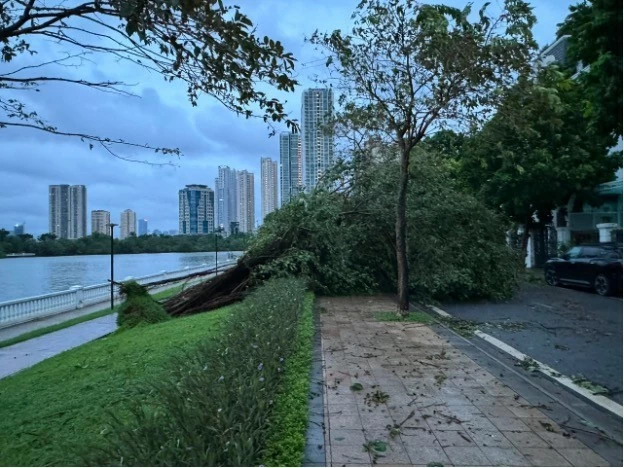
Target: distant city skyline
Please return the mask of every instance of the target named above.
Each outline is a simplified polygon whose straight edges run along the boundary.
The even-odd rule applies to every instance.
[[[226,165],[260,174],[260,156],[279,157],[279,132],[288,130],[283,124],[273,123],[278,136],[269,139],[266,123],[261,120],[239,117],[208,96],[200,96],[197,107],[188,103],[185,83],[179,82],[165,83],[160,75],[108,59],[95,62],[85,62],[79,71],[68,70],[68,77],[102,76],[102,80],[133,82],[132,93],[138,97],[102,92],[84,87],[69,87],[61,83],[49,83],[31,104],[39,116],[62,131],[86,133],[173,148],[179,147],[183,154],[180,158],[122,147],[116,148],[122,158],[168,164],[161,167],[114,158],[98,144],[91,151],[88,142],[22,129],[1,129],[3,161],[0,173],[4,185],[0,189],[0,223],[9,231],[17,223],[26,222],[26,230],[36,236],[49,232],[47,186],[65,181],[84,184],[88,191],[88,209],[104,209],[111,212],[116,224],[119,213],[130,206],[141,218],[148,218],[151,228],[167,232],[178,227],[178,207],[177,190],[194,181],[211,184],[218,175],[218,167]],[[303,89],[315,86],[315,78],[325,79],[325,62],[319,53],[303,39],[319,28],[326,31],[349,30],[352,25],[350,16],[357,6],[358,0],[333,1],[319,0],[313,7],[299,2],[248,2],[241,7],[258,29],[258,33],[280,41],[297,59],[297,80],[301,83],[293,93],[276,93],[263,89],[285,103],[285,110],[291,118],[299,119]],[[557,25],[569,14],[568,7],[577,1],[537,2],[531,2],[538,20],[533,31],[540,48],[555,41]],[[255,185],[255,210],[261,214],[260,184]],[[16,58],[12,63],[18,66],[29,65],[27,54],[23,54],[23,60]],[[485,1],[477,0],[473,7],[473,16]],[[489,8],[495,12],[499,6],[493,1]],[[276,16],[276,8],[284,13]]]

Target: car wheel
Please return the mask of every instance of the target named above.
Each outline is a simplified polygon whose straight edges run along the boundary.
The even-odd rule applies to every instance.
[[[594,289],[596,293],[602,296],[607,296],[611,294],[611,281],[607,275],[601,273],[597,275],[594,281]]]
[[[548,285],[552,286],[556,286],[559,284],[559,280],[555,269],[556,268],[550,267],[546,269],[545,274],[545,280]]]

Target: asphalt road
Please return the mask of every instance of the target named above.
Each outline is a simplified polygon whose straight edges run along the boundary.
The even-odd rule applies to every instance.
[[[608,388],[612,393],[608,396],[622,405],[623,306],[621,297],[603,297],[587,292],[567,288],[553,287],[539,284],[525,283],[513,299],[502,303],[485,301],[458,304],[444,303],[440,307],[457,318],[479,322],[480,329],[567,376],[582,376],[592,382]]]

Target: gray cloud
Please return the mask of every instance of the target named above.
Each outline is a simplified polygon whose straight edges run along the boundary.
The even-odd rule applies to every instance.
[[[237,117],[210,98],[202,97],[197,108],[191,107],[187,100],[185,87],[179,83],[167,83],[158,75],[106,57],[100,57],[79,70],[82,75],[98,80],[115,79],[138,84],[130,89],[138,98],[103,93],[83,87],[59,84],[46,85],[40,93],[27,93],[19,96],[61,130],[88,133],[158,146],[179,147],[184,153],[183,159],[168,158],[148,152],[118,146],[117,150],[122,156],[157,162],[172,160],[179,167],[156,167],[117,160],[98,147],[91,151],[80,141],[29,130],[0,129],[0,227],[9,227],[18,222],[26,221],[28,231],[38,235],[48,230],[48,185],[62,183],[88,185],[88,209],[108,209],[116,220],[123,209],[132,208],[142,218],[148,218],[150,229],[177,229],[178,190],[188,183],[202,183],[213,187],[218,165],[250,170],[256,174],[256,218],[260,219],[260,157],[269,156],[278,159],[278,138],[268,138],[268,130],[262,121]],[[293,94],[268,92],[287,103],[286,108],[294,118],[299,118],[301,90],[312,85],[311,75],[323,72],[324,64],[319,53],[303,40],[315,30],[350,29],[350,16],[358,0],[339,1],[321,0],[313,5],[308,2],[261,2],[243,5],[243,9],[257,25],[259,34],[279,39],[298,59],[296,74],[302,86]],[[541,46],[555,39],[556,24],[564,19],[571,1],[560,2],[534,2],[538,23],[534,33]],[[13,67],[47,59],[58,52],[52,43],[41,43],[36,45],[39,54],[33,57],[23,56],[9,65]],[[0,72],[8,70],[8,64],[0,64]],[[453,6],[463,6],[465,2],[451,1]]]

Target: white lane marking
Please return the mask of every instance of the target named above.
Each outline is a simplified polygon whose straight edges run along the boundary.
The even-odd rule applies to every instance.
[[[595,395],[588,390],[574,383],[571,378],[564,375],[547,365],[536,360],[507,344],[496,338],[477,329],[474,334],[520,361],[530,358],[539,366],[538,371],[555,380],[564,386],[588,399],[603,408],[615,414],[621,418],[623,417],[623,407],[615,402],[601,395]],[[437,307],[429,305],[432,310],[438,314],[445,317],[451,317],[451,315]]]

